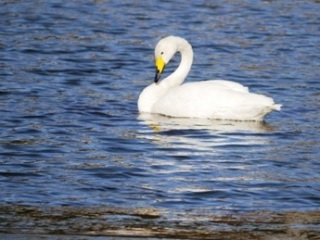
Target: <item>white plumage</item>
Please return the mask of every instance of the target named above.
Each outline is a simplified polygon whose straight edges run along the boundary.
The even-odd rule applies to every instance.
[[[272,98],[258,94],[250,93],[247,87],[235,82],[223,80],[212,80],[186,83],[182,84],[188,74],[192,64],[193,58],[193,53],[191,45],[183,38],[173,36],[169,36],[160,40],[155,49],[155,60],[157,71],[155,82],[144,89],[141,93],[138,100],[138,108],[139,112],[160,114],[172,117],[189,118],[223,119],[234,120],[246,120],[261,121],[266,115],[274,110],[280,110],[281,104],[275,104]],[[162,72],[167,64],[177,51],[181,53],[181,62],[178,68],[169,76],[163,80],[159,81]]]

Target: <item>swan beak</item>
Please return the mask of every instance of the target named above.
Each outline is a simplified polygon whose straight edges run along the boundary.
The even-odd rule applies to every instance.
[[[156,74],[154,80],[155,84],[156,83],[160,80],[161,75],[164,70],[166,65],[161,56],[157,58],[156,58],[155,62],[156,70]]]

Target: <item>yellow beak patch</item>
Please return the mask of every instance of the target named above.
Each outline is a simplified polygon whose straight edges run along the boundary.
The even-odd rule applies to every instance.
[[[165,66],[165,62],[163,60],[161,56],[159,57],[155,60],[155,64],[157,71],[161,74],[164,70]]]

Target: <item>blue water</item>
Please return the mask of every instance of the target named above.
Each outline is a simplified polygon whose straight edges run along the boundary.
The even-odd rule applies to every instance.
[[[148,207],[168,211],[220,212],[225,211],[284,211],[288,210],[311,211],[320,208],[320,142],[320,2],[311,0],[257,1],[125,1],[1,1],[0,6],[0,171],[1,205],[62,206],[83,206]],[[193,46],[195,54],[194,63],[187,81],[197,81],[207,79],[226,79],[236,81],[249,87],[252,91],[270,96],[283,105],[282,111],[273,113],[262,123],[250,123],[179,119],[151,116],[139,116],[136,104],[140,91],[154,80],[153,50],[158,40],[166,35],[177,35],[188,39]],[[179,56],[167,67],[166,74],[170,73],[179,62]]]

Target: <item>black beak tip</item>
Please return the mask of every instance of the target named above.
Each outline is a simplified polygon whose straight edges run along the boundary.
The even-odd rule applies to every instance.
[[[161,74],[157,69],[156,74],[154,78],[154,82],[157,83],[158,83],[159,79],[160,81]]]

